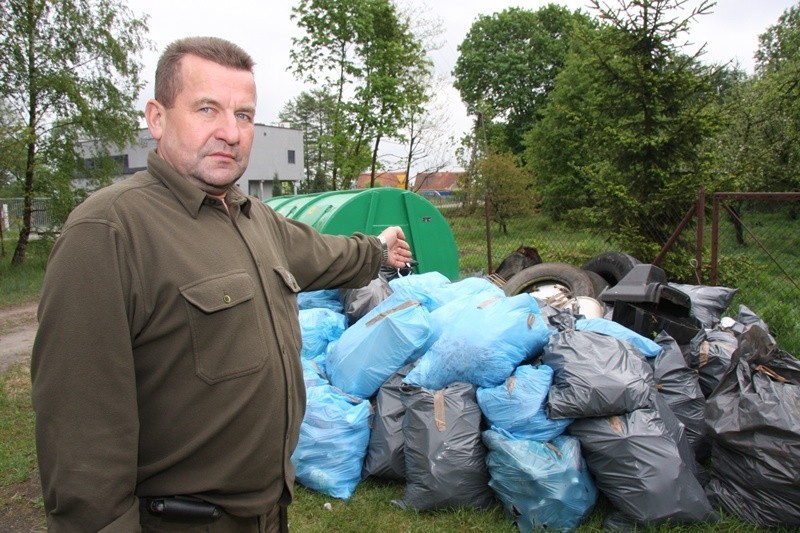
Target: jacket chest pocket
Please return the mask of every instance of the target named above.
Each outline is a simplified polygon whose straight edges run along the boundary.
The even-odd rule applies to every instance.
[[[206,278],[178,288],[184,299],[191,333],[196,375],[210,384],[256,372],[263,368],[266,358],[266,344],[255,306],[255,283],[244,270],[230,272]]]

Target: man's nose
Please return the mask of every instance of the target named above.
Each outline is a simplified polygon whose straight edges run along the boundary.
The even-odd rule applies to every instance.
[[[240,134],[239,122],[234,114],[221,114],[216,133],[216,137],[230,145],[236,144],[239,142]]]

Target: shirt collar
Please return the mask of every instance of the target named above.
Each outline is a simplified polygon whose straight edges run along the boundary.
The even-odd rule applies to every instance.
[[[154,150],[149,152],[147,161],[149,173],[164,184],[193,218],[197,218],[201,209],[207,198],[211,198],[208,194],[193,185],[176,171],[159,155]],[[243,194],[238,186],[233,186],[226,195],[226,202],[230,205],[239,205],[243,214],[249,218],[251,203],[250,198]]]

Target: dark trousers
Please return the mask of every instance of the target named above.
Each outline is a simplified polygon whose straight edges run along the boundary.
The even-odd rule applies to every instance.
[[[165,517],[148,512],[144,506],[140,506],[140,522],[143,533],[170,533],[175,532],[204,533],[288,533],[287,507],[276,505],[271,511],[263,515],[252,517],[239,517],[223,512],[218,518],[200,519],[182,519]]]

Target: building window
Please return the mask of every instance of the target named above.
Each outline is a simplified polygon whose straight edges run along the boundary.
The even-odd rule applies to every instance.
[[[288,150],[288,163],[291,164],[295,164],[295,150]]]

